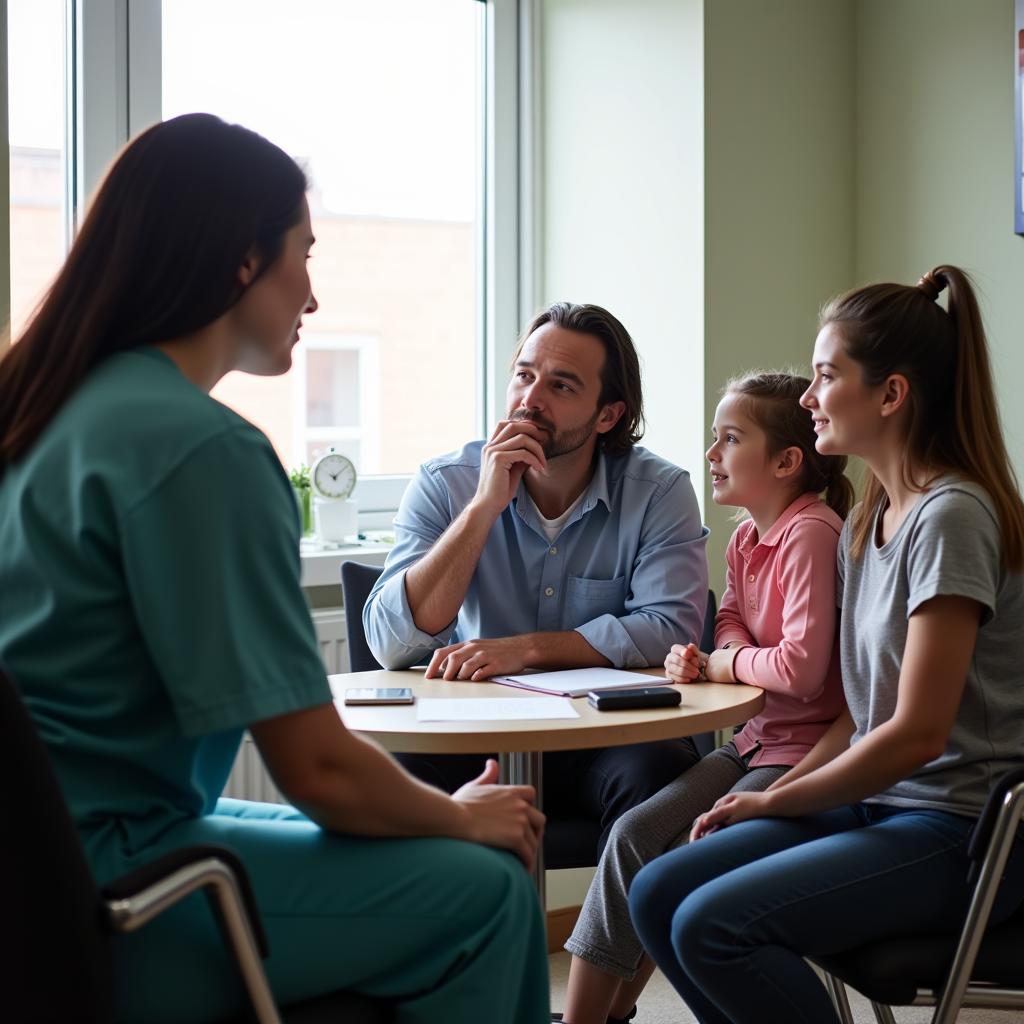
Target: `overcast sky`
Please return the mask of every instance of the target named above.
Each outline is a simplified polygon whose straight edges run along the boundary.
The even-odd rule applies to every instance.
[[[202,109],[258,130],[305,163],[327,207],[334,212],[468,221],[474,219],[477,163],[480,149],[478,96],[480,20],[484,6],[475,0],[288,0],[163,0],[163,113],[165,117]],[[57,148],[62,145],[63,47],[63,0],[9,0],[10,134],[12,145]]]

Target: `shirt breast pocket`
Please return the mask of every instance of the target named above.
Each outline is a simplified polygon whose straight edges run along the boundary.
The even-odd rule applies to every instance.
[[[611,580],[603,580],[569,576],[567,580],[563,629],[573,629],[604,614],[620,616],[625,614],[624,604],[626,588],[626,577],[624,575]]]

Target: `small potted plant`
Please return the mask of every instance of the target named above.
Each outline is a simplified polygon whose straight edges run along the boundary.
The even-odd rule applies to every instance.
[[[290,480],[296,497],[301,519],[303,536],[310,536],[312,532],[311,493],[310,471],[308,466],[302,464],[297,469],[293,469],[290,474]]]

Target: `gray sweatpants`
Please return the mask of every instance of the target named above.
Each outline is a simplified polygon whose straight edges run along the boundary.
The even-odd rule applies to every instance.
[[[632,981],[644,950],[633,928],[628,907],[628,889],[639,870],[658,856],[686,843],[693,821],[727,792],[762,791],[787,772],[789,766],[771,765],[747,766],[754,752],[742,758],[731,741],[705,757],[649,799],[623,814],[613,827],[573,933],[564,948],[608,973]]]

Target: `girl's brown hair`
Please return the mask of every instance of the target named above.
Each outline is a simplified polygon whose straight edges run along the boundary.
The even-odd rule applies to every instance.
[[[774,454],[790,447],[798,447],[804,456],[797,485],[800,493],[824,493],[826,503],[844,520],[852,505],[854,497],[852,484],[845,474],[846,456],[828,456],[820,454],[815,447],[816,437],[811,416],[799,403],[800,398],[810,385],[810,380],[792,373],[755,371],[729,381],[722,393],[744,396],[747,414],[765,432],[769,454]]]
[[[942,264],[924,275],[916,286],[877,284],[859,288],[829,302],[821,312],[820,327],[833,324],[838,328],[849,356],[860,365],[865,385],[876,387],[892,374],[903,374],[909,383],[909,423],[903,466],[904,484],[921,492],[937,472],[954,472],[984,488],[995,505],[1001,529],[1005,566],[1014,571],[1024,570],[1024,506],[1002,434],[984,330],[976,297],[967,273],[954,266]],[[876,477],[868,472],[865,493],[852,524],[851,553],[857,558],[864,550],[884,491]],[[943,289],[948,289],[947,309],[936,301]],[[929,479],[913,480],[913,469],[924,469]]]
[[[236,303],[245,289],[238,280],[238,268],[250,254],[260,259],[257,276],[267,270],[281,253],[286,232],[300,221],[307,184],[304,173],[286,153],[256,133],[206,114],[187,114],[153,126],[130,143],[113,165],[98,192],[62,268],[22,336],[0,359],[0,474],[28,450],[85,377],[106,358],[117,352],[186,335],[214,321]]]

